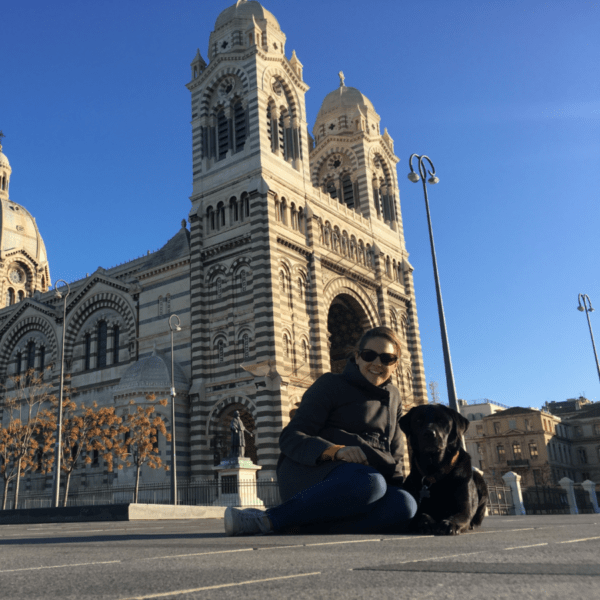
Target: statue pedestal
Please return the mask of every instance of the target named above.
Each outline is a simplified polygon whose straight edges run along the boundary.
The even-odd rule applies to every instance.
[[[257,495],[256,474],[262,468],[254,464],[250,459],[242,457],[232,457],[224,459],[218,466],[212,468],[218,472],[218,497],[213,503],[214,506],[231,506],[243,508],[253,507],[258,508],[264,508],[264,503]]]

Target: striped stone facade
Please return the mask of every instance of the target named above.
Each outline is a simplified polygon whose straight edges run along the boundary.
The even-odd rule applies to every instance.
[[[387,131],[380,133],[380,119],[369,100],[340,77],[340,86],[326,97],[310,135],[306,118],[303,68],[295,52],[286,59],[285,36],[274,16],[255,2],[240,1],[220,14],[209,41],[208,64],[198,52],[191,65],[192,189],[189,220],[159,251],[71,283],[67,306],[64,358],[78,402],[115,405],[124,413],[131,402],[147,404],[149,394],[168,398],[171,375],[175,378],[178,477],[214,478],[214,467],[229,449],[229,421],[237,409],[248,430],[247,453],[260,467],[259,478],[274,479],[280,431],[289,421],[305,390],[325,371],[339,371],[361,332],[380,324],[394,328],[403,340],[402,362],[395,377],[407,406],[426,402],[427,396],[411,267],[404,241],[393,143]],[[22,357],[31,341],[44,350],[48,382],[57,387],[60,369],[63,301],[52,291],[38,288],[32,296],[0,310],[0,376],[5,381],[17,371],[19,352]],[[172,375],[169,315],[181,318],[181,330],[173,334],[175,369]],[[166,471],[147,472],[146,480],[168,480]],[[117,476],[117,483],[130,481],[132,474],[126,470]],[[168,442],[160,445],[164,460],[171,458]],[[159,409],[170,428],[170,408]]]

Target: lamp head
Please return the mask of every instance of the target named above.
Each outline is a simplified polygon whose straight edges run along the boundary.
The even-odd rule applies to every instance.
[[[577,308],[579,311],[584,312],[584,307],[580,305]]]
[[[419,175],[416,173],[412,171],[408,174],[408,179],[413,182],[415,183],[419,181],[420,179]]]
[[[439,178],[433,174],[430,173],[430,178],[428,179],[428,183],[432,184],[436,184],[439,183]]]
[[[176,327],[175,331],[181,331],[182,329],[179,325],[177,326]]]
[[[63,297],[61,293],[57,290],[55,290],[55,298],[60,299],[64,298]]]

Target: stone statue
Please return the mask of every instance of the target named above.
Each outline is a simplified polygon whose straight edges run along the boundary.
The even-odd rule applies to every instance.
[[[342,71],[339,71],[338,76],[339,74],[340,82],[340,87],[345,87],[345,79],[344,75]]]
[[[230,456],[233,457],[243,458],[245,455],[245,441],[244,432],[248,431],[245,427],[239,415],[239,411],[234,411],[232,420],[230,424],[231,435],[231,452]],[[250,435],[253,435],[249,432]]]

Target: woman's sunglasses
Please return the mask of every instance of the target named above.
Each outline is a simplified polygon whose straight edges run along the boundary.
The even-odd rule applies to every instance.
[[[373,350],[368,349],[366,350],[362,350],[359,354],[362,360],[366,362],[373,362],[378,356],[383,365],[392,365],[398,360],[398,356],[393,354],[385,353],[378,353]]]

